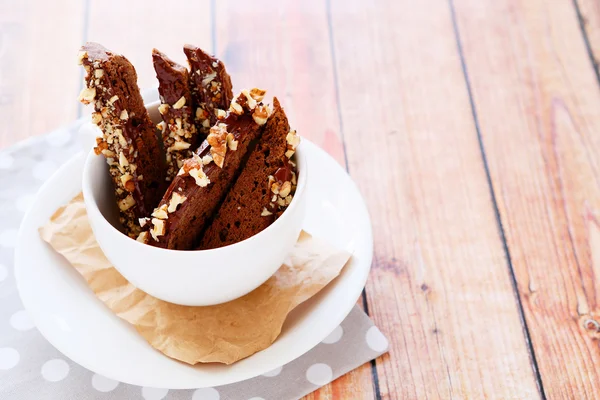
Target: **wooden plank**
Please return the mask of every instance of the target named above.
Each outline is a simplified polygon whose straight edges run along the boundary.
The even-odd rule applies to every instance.
[[[481,2],[477,0],[454,0],[459,30],[486,154],[524,310],[547,398],[594,399],[600,391],[600,355],[596,325],[600,314],[600,252],[600,113],[600,90],[581,33],[573,3],[536,0]]]
[[[491,199],[463,75],[448,5],[445,0],[366,2],[358,0],[331,0],[332,18],[342,120],[350,171],[365,197],[374,223],[375,260],[367,288],[369,309],[376,323],[390,339],[390,354],[377,362],[382,399],[456,398],[530,399],[539,397]]]
[[[172,59],[183,64],[188,65],[182,50],[184,44],[188,43],[207,48],[211,47],[211,9],[210,0],[202,0],[190,2],[186,2],[176,14],[162,1],[130,0],[126,2],[118,0],[90,0],[90,10],[88,40],[98,42],[110,49],[126,56],[135,66],[138,76],[138,84],[141,88],[158,87],[151,57],[151,50],[155,47],[167,54]]]
[[[592,52],[596,65],[600,60],[600,3],[596,0],[575,0],[574,4],[578,7],[581,19],[580,24],[583,24],[587,38],[589,42],[590,51]]]
[[[267,0],[248,2],[240,0],[217,1],[215,33],[216,54],[223,59],[232,77],[234,92],[243,88],[258,87],[268,90],[267,96],[277,96],[286,110],[291,125],[303,136],[315,142],[326,150],[340,163],[344,163],[344,153],[337,112],[332,59],[328,39],[328,29],[325,2],[321,0],[310,0],[301,2],[289,0],[275,2]],[[360,368],[345,375],[323,388],[309,395],[306,399],[367,399],[375,397],[371,376],[371,366],[366,364]]]
[[[58,0],[51,2],[36,1],[26,2],[3,2],[0,6],[0,121],[0,148],[8,146],[26,138],[46,132],[71,121],[77,116],[77,96],[79,92],[79,72],[76,60],[77,50],[83,37],[83,3],[64,0]]]
[[[313,141],[328,151],[338,162],[343,163],[344,158],[339,126],[331,57],[329,49],[325,2],[321,0],[297,1],[278,1],[262,0],[255,2],[234,0],[216,2],[216,30],[217,56],[222,57],[232,77],[234,91],[249,87],[261,87],[268,91],[267,96],[277,95],[286,110],[291,125],[303,136]]]

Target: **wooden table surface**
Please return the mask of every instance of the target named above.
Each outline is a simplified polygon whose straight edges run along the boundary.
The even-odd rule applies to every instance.
[[[80,44],[91,39],[127,56],[138,69],[140,87],[156,85],[150,55],[153,46],[183,62],[181,46],[187,41],[212,51],[224,60],[237,87],[262,86],[281,99],[297,132],[321,145],[351,174],[365,198],[374,224],[375,255],[370,278],[359,304],[390,339],[390,353],[346,375],[307,397],[311,399],[537,399],[591,399],[600,397],[600,84],[596,58],[600,56],[600,2],[593,0],[436,0],[174,1],[174,10],[163,1],[70,0],[0,2],[0,148],[68,123],[85,112],[75,100],[82,85],[82,72],[75,59]]]

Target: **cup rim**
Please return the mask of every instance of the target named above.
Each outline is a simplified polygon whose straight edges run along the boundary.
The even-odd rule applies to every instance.
[[[291,202],[281,216],[263,230],[248,238],[241,241],[218,248],[199,250],[194,249],[184,250],[170,249],[154,246],[140,242],[128,236],[111,224],[100,210],[96,199],[93,195],[92,185],[89,178],[89,171],[93,162],[97,162],[95,157],[102,157],[96,154],[92,148],[88,154],[84,166],[82,181],[82,189],[87,212],[90,213],[89,206],[93,206],[91,212],[97,216],[96,220],[101,224],[109,227],[109,230],[114,231],[116,240],[126,239],[134,246],[143,246],[138,248],[147,251],[168,254],[210,254],[215,255],[222,253],[234,251],[246,247],[251,242],[258,241],[272,231],[277,229],[290,218],[285,215],[291,215],[298,206],[301,198],[304,195],[307,177],[308,168],[302,140],[295,152],[297,166],[302,166],[300,171],[298,167],[298,179],[296,191]],[[147,105],[146,108],[156,106],[159,102],[154,102]]]

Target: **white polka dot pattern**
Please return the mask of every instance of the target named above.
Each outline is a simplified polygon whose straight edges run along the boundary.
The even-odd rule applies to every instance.
[[[328,344],[332,344],[336,343],[342,338],[343,334],[343,327],[339,326],[333,330],[322,342],[323,343]]]
[[[115,389],[119,385],[118,381],[108,378],[98,374],[94,374],[92,378],[92,384],[93,388],[100,392],[109,392]]]
[[[200,388],[202,389],[198,389],[193,393],[192,400],[220,400],[220,395],[218,391],[216,389],[212,388]]]
[[[20,310],[13,314],[10,319],[10,325],[15,329],[19,331],[26,331],[32,329],[34,325],[31,319],[25,310]]]
[[[268,377],[274,377],[280,374],[282,370],[282,367],[279,367],[263,374],[263,376]]]
[[[48,361],[44,363],[41,369],[41,374],[44,379],[49,382],[57,382],[61,381],[67,377],[69,373],[70,368],[66,361],[59,359],[54,359]]]
[[[0,348],[0,370],[8,370],[13,368],[19,363],[20,359],[20,355],[16,349],[8,347],[3,347],[5,348]]]
[[[366,340],[368,347],[375,351],[380,352],[385,351],[388,347],[388,342],[386,338],[376,326],[372,326],[366,333]]]
[[[333,377],[333,373],[331,368],[328,364],[321,363],[311,365],[306,372],[306,377],[309,382],[315,385],[320,386],[325,385],[331,381]]]
[[[143,387],[142,390],[142,396],[144,400],[161,400],[165,398],[169,391],[169,389],[151,388],[147,387]]]

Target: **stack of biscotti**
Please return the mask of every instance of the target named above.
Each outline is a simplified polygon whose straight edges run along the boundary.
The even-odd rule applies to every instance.
[[[262,102],[266,92],[259,89],[243,90],[233,98],[230,79],[222,62],[194,46],[186,45],[184,51],[190,65],[189,71],[157,50],[153,50],[153,62],[159,84],[162,141],[164,154],[159,147],[159,141],[141,99],[133,67],[124,57],[113,54],[95,43],[83,47],[81,59],[88,73],[81,99],[84,103],[95,101],[96,112],[92,118],[103,131],[103,138],[98,140],[97,153],[106,156],[114,182],[124,226],[129,235],[154,246],[171,249],[184,250],[217,248],[244,240],[263,230],[282,214],[291,202],[296,189],[297,171],[292,158],[299,141],[295,131],[290,129],[284,110],[275,97],[273,109]],[[93,78],[104,74],[96,70],[107,68],[108,63],[118,66],[108,71],[109,83],[120,88],[117,99],[113,90],[97,100],[94,92],[103,81]],[[124,150],[124,145],[131,136],[136,145]],[[126,125],[127,116],[135,116],[139,122]],[[117,109],[113,104],[122,96],[124,105]],[[149,176],[154,185],[145,185]],[[126,189],[135,189],[130,196]]]

